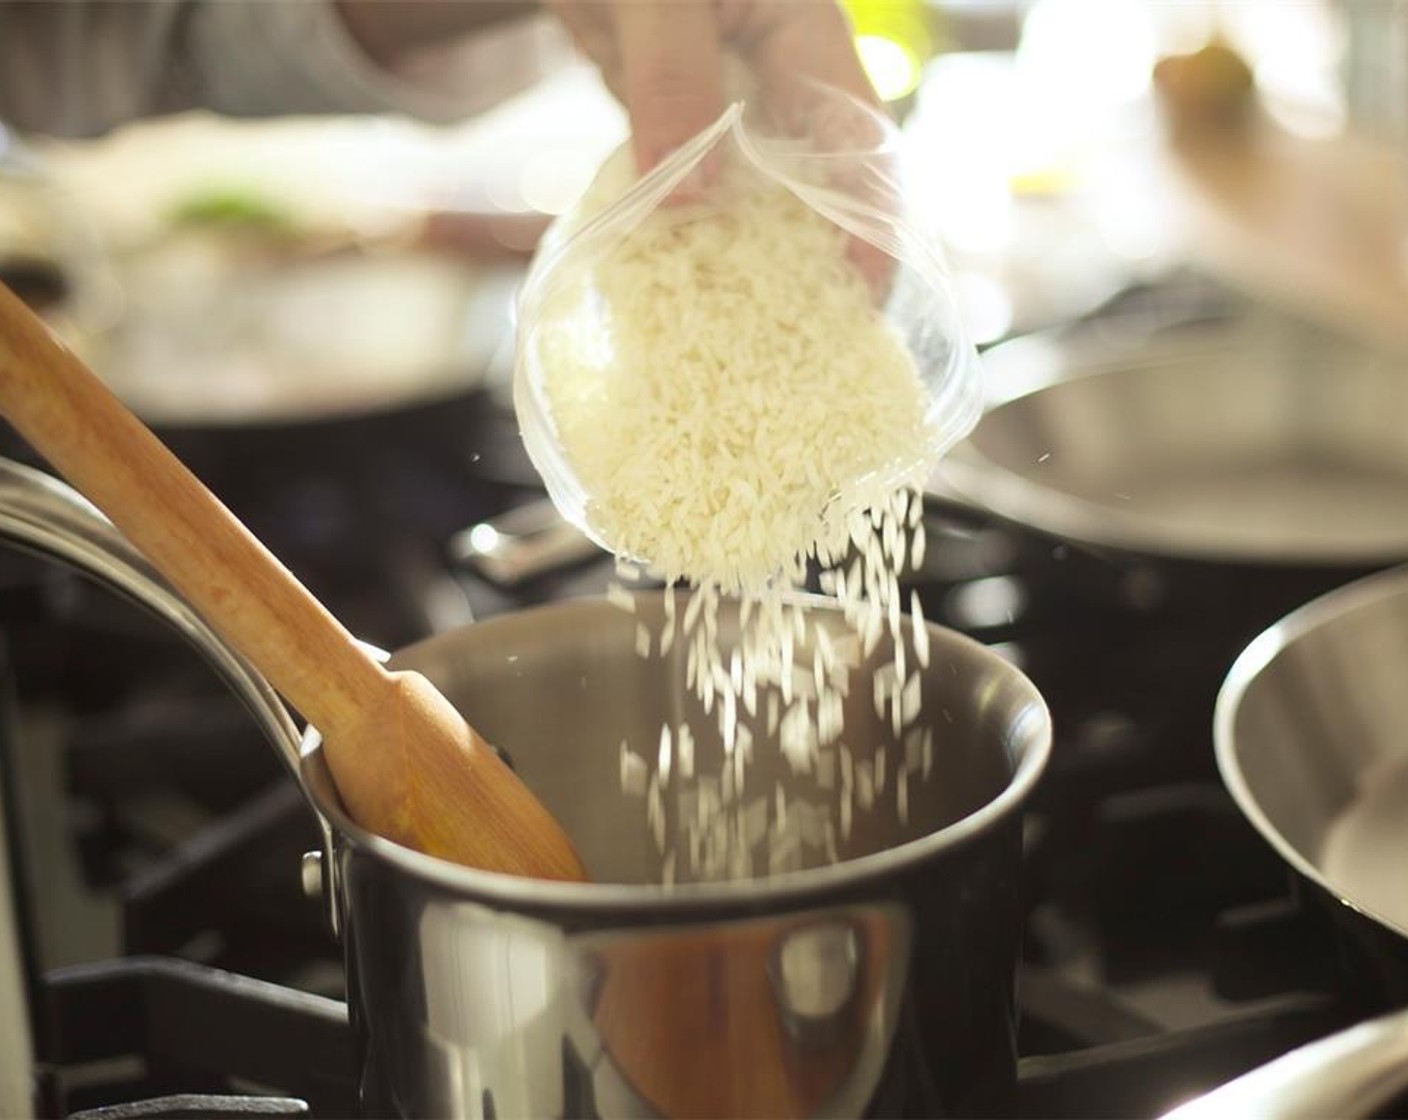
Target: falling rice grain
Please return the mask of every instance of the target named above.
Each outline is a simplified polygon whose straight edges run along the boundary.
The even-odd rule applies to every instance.
[[[685,780],[692,780],[695,775],[695,758],[693,734],[688,724],[683,724],[678,728],[677,743],[677,749],[680,777]]]
[[[661,854],[666,850],[666,819],[658,776],[651,778],[647,793],[647,817],[657,849]]]
[[[609,602],[618,608],[627,612],[634,612],[636,604],[635,598],[631,593],[618,583],[612,582],[607,585],[607,597]]]
[[[899,704],[902,719],[905,724],[913,723],[919,716],[922,700],[922,678],[917,670],[909,678],[904,685]]]
[[[875,652],[883,632],[884,621],[883,612],[878,603],[871,601],[868,606],[863,624],[862,641],[862,656],[868,658]]]
[[[664,725],[661,730],[661,735],[658,749],[657,770],[662,785],[668,786],[672,768],[672,735],[669,725]]]
[[[805,704],[797,704],[787,709],[782,719],[780,729],[780,749],[795,773],[807,772],[811,767],[816,739],[812,731],[808,711]]]
[[[644,758],[631,750],[624,739],[620,746],[620,783],[622,791],[630,795],[644,795],[646,788],[646,784],[649,768]]]
[[[684,620],[684,629],[686,633],[694,633],[706,596],[704,592],[700,590],[691,595],[685,609]]]
[[[911,591],[911,631],[915,655],[921,668],[928,669],[930,661],[930,644],[928,630],[922,611],[922,605],[917,591]]]
[[[723,696],[722,728],[723,745],[726,755],[733,755],[736,746],[738,727],[736,693],[726,691]]]
[[[907,732],[903,740],[904,754],[904,771],[918,771],[922,764],[922,745],[924,733],[924,729],[916,727]]]
[[[892,694],[890,713],[890,728],[893,736],[897,741],[901,738],[906,721],[901,703],[901,690],[896,688]]]

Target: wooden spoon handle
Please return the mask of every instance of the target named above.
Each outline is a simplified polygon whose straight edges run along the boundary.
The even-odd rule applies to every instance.
[[[0,285],[0,411],[54,468],[100,508],[237,651],[244,655],[311,722],[327,735],[366,715],[366,705],[386,691],[388,674],[296,579],[118,399],[6,288]]]

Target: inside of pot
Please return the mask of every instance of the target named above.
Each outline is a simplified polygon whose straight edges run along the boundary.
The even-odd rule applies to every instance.
[[[749,876],[691,873],[682,852],[702,818],[710,818],[712,828],[748,829],[751,875],[813,867],[885,851],[944,829],[990,803],[1008,788],[1019,768],[1040,767],[1050,732],[1045,709],[1031,684],[1006,662],[965,638],[931,627],[930,667],[922,672],[921,714],[901,740],[875,711],[871,677],[890,658],[883,645],[852,673],[841,739],[857,772],[869,771],[872,796],[864,806],[858,796],[843,823],[843,777],[796,772],[767,728],[760,695],[752,756],[732,812],[700,795],[700,788],[726,768],[717,712],[708,715],[687,685],[684,642],[664,656],[640,657],[635,647],[637,622],[659,627],[664,598],[654,593],[637,596],[634,614],[604,600],[582,600],[511,614],[427,640],[399,654],[394,664],[423,671],[510,760],[516,771],[572,836],[595,882],[635,884]],[[695,781],[682,781],[677,753],[672,778],[658,785],[664,828],[653,819],[646,788],[659,777],[661,728],[689,725],[693,737]],[[845,626],[838,613],[821,608],[812,619],[839,637]],[[736,621],[726,606],[720,617],[720,634],[736,633]],[[634,777],[623,776],[623,751],[638,760]],[[795,844],[779,868],[773,848]],[[924,754],[916,728],[929,731],[930,750]],[[911,766],[901,797],[898,773],[907,763]],[[787,816],[780,828],[777,806],[780,789]],[[810,665],[810,653],[799,649],[798,660]]]
[[[1263,555],[1310,558],[1400,557],[1408,547],[1408,452],[1397,417],[1408,413],[1408,383],[1400,357],[1344,344],[1317,334],[1247,329],[1230,345],[1200,343],[1073,370],[993,408],[957,455],[962,489],[1006,514],[1038,526],[1070,531],[1080,539],[1234,556]],[[1015,348],[1009,362],[998,352],[989,359],[995,380],[1020,383],[1026,354]]]

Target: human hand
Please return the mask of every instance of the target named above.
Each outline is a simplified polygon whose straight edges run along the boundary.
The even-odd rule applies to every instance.
[[[838,88],[870,104],[880,104],[856,54],[848,20],[834,0],[546,0],[586,54],[598,64],[606,82],[629,113],[637,169],[643,173],[718,117],[724,108],[723,56],[730,49],[745,62],[773,110],[786,119],[789,103],[797,100],[805,80],[819,81]]]

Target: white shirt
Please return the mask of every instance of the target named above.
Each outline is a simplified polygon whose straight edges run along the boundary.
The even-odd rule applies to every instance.
[[[198,108],[239,116],[332,112],[399,112],[433,122],[449,122],[470,115],[536,81],[558,46],[535,20],[489,29],[457,48],[425,53],[402,74],[376,67],[350,35],[329,0],[0,0],[0,120],[21,131],[74,137],[95,136],[132,119]]]

